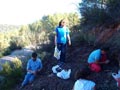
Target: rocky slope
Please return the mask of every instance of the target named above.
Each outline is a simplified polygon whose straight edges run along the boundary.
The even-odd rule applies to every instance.
[[[71,76],[68,80],[64,80],[59,78],[54,74],[53,74],[51,69],[52,67],[53,66],[57,64],[57,62],[51,55],[51,58],[47,58],[47,56],[44,61],[43,59],[43,67],[44,67],[41,73],[33,83],[33,86],[29,85],[28,85],[23,89],[21,90],[72,90],[75,81],[74,77],[75,71],[82,67],[88,67],[87,60],[88,56],[91,51],[95,49],[93,46],[89,46],[88,44],[84,43],[83,44],[81,43],[82,44],[72,46],[68,48],[67,59],[66,57],[67,62],[64,66],[63,68],[69,69],[70,67],[72,71]],[[96,90],[115,90],[117,89],[116,82],[111,75],[113,71],[114,72],[117,72],[118,70],[118,65],[117,61],[111,59],[111,63],[109,65],[105,66],[103,66],[103,71],[99,73],[95,73],[91,72],[88,77],[88,79],[93,80],[96,84]],[[19,90],[20,85],[17,85],[15,89],[13,90]],[[21,81],[20,84],[22,81],[21,79]]]

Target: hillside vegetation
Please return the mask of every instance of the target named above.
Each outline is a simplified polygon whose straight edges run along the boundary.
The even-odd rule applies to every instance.
[[[31,90],[29,89],[38,90],[71,90],[73,86],[75,80],[74,77],[74,73],[80,66],[85,65],[87,68],[87,63],[86,61],[88,56],[91,51],[97,48],[99,48],[103,46],[108,46],[110,47],[109,58],[112,62],[109,66],[105,67],[106,71],[104,71],[99,74],[90,74],[90,79],[94,80],[97,84],[97,90],[116,90],[117,88],[116,84],[111,75],[112,72],[116,72],[119,68],[118,62],[120,62],[119,57],[120,59],[120,44],[119,40],[120,34],[120,1],[118,0],[83,0],[81,1],[83,2],[79,3],[78,9],[81,15],[80,19],[77,13],[62,14],[58,14],[43,16],[42,19],[35,22],[34,23],[22,26],[16,32],[15,30],[11,32],[11,31],[6,33],[0,32],[0,51],[1,57],[8,54],[12,51],[16,49],[20,49],[28,45],[32,45],[35,46],[35,50],[39,55],[42,58],[44,66],[43,72],[41,75],[34,83],[35,86],[31,88],[29,86],[24,89],[27,90]],[[68,22],[68,27],[70,28],[71,32],[72,46],[68,48],[67,61],[68,61],[67,68],[73,68],[72,71],[72,75],[70,79],[65,81],[53,76],[49,78],[49,75],[50,77],[52,72],[51,70],[52,66],[56,64],[56,62],[53,57],[54,45],[54,30],[58,23],[62,18],[66,18]],[[15,89],[18,90],[19,88],[19,84]],[[55,84],[50,84],[55,81]],[[21,83],[21,80],[17,82]]]
[[[42,19],[35,22],[31,24],[21,26],[21,27],[16,30],[10,30],[6,25],[7,30],[5,31],[3,31],[4,29],[0,32],[0,57],[2,57],[8,55],[12,52],[17,49],[21,49],[27,46],[33,46],[33,48],[31,49],[33,49],[35,52],[36,50],[43,61],[46,55],[48,56],[52,55],[51,50],[53,47],[52,43],[53,44],[54,31],[55,27],[59,24],[58,23],[60,19],[65,17],[68,22],[68,26],[71,27],[74,25],[78,25],[79,23],[79,18],[78,14],[74,13],[68,13],[70,14],[64,13],[66,14],[57,14],[45,16],[44,15]],[[5,80],[3,77],[3,81],[5,81],[0,84],[0,89],[4,90],[8,90],[12,87],[23,78],[24,75],[20,75],[20,72],[15,74],[16,77],[19,77],[19,79],[16,79],[12,81],[14,82],[9,82],[13,79],[12,72],[12,66],[8,64],[6,64],[2,66],[5,66],[3,70],[0,74],[1,76],[5,76]],[[26,62],[22,62],[22,66],[21,67],[24,67],[23,64],[26,65]],[[19,69],[23,71],[25,70],[22,68]],[[8,77],[6,77],[6,74],[9,74]],[[50,52],[46,52],[47,49]],[[6,27],[2,27],[4,28]]]
[[[20,30],[18,29],[22,26],[18,25],[19,26],[15,25],[11,25],[5,24],[0,24],[0,32],[5,32],[9,31],[7,32],[15,30]]]

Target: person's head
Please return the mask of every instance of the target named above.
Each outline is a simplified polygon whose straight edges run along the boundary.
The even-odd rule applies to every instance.
[[[105,54],[109,51],[109,47],[102,47],[101,49],[101,53],[104,54]]]
[[[87,77],[90,73],[90,71],[86,68],[82,68],[78,70],[77,70],[75,74],[75,78],[76,80],[81,79],[86,79]]]
[[[67,24],[66,23],[65,19],[61,19],[63,20],[60,20],[59,25],[59,27],[63,27]]]
[[[32,54],[32,58],[35,62],[36,61],[37,55],[36,51],[35,53],[34,51]]]

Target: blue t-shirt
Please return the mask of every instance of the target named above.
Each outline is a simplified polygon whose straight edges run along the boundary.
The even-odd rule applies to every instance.
[[[57,43],[61,43],[65,44],[67,41],[67,36],[69,33],[69,29],[66,27],[57,27],[55,31],[56,31],[57,37]]]
[[[88,63],[93,63],[97,61],[98,60],[100,60],[101,56],[101,50],[100,49],[96,49],[98,50],[94,50],[89,56],[88,59]]]
[[[42,68],[42,63],[40,59],[38,57],[36,61],[34,61],[31,59],[28,61],[27,66],[27,70],[30,70],[35,71]],[[29,71],[28,73],[30,73]]]

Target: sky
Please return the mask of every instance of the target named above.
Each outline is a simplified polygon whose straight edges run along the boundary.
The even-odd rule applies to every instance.
[[[77,9],[78,3],[82,0],[0,0],[0,24],[4,24],[19,25],[32,23],[42,18],[42,16],[47,15],[53,14],[56,13],[63,13],[67,12],[65,13],[74,12],[78,12],[78,7]]]

